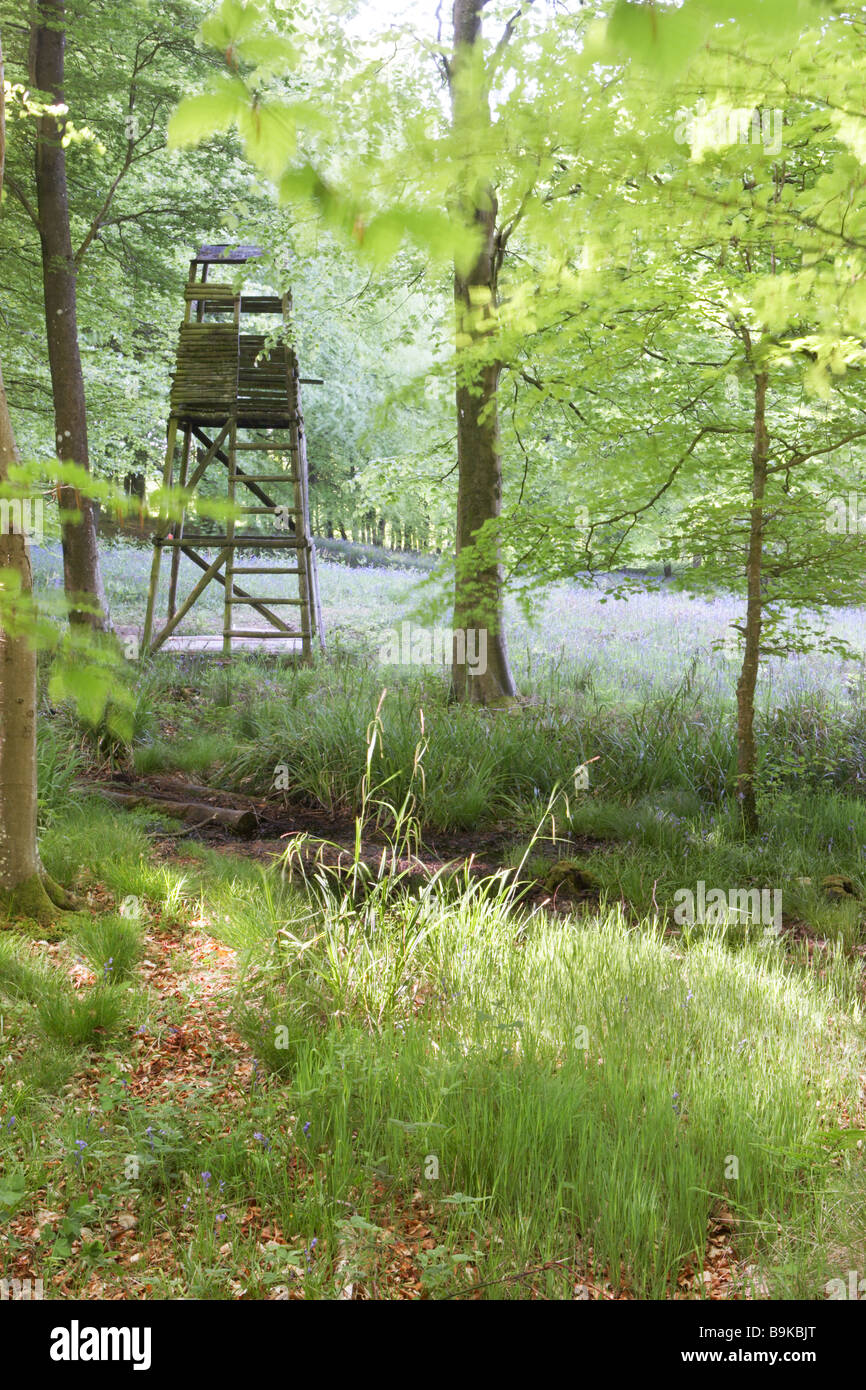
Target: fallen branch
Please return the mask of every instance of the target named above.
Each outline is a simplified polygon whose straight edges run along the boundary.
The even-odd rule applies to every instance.
[[[180,801],[151,792],[147,794],[121,791],[114,788],[101,787],[96,789],[100,795],[113,804],[130,807],[138,806],[164,814],[170,815],[199,826],[211,823],[217,824],[243,837],[252,836],[258,830],[258,819],[255,812],[249,809],[241,810],[191,801]]]

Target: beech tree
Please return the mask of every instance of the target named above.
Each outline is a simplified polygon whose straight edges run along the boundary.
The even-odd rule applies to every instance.
[[[35,168],[36,216],[41,246],[46,334],[54,403],[55,441],[58,458],[89,468],[87,414],[78,335],[76,282],[77,265],[71,237],[64,137],[64,54],[66,41],[64,0],[38,0],[33,17],[30,50],[30,78],[37,91],[47,97],[50,104],[37,118]],[[95,509],[91,499],[74,488],[61,484],[58,490],[61,519],[65,589],[70,601],[69,620],[101,628],[110,625],[99,563]]]
[[[455,270],[454,289],[459,347],[456,366],[456,413],[458,480],[455,547],[456,576],[453,627],[457,630],[480,629],[487,633],[487,670],[474,674],[455,656],[452,673],[455,695],[487,704],[517,694],[508,660],[505,630],[501,563],[496,535],[491,536],[490,553],[479,561],[473,540],[485,525],[492,530],[502,510],[502,472],[498,396],[502,365],[496,354],[484,353],[484,339],[495,326],[494,312],[498,299],[498,280],[510,230],[499,227],[496,189],[488,183],[473,187],[471,180],[458,191],[458,214],[477,231],[478,248],[472,264]],[[490,126],[489,89],[480,54],[483,0],[453,0],[454,52],[448,71],[455,141],[469,143]],[[481,346],[481,361],[473,350]]]
[[[684,72],[674,58],[674,87],[658,82],[663,105],[649,107],[663,127],[691,151],[688,163],[677,157],[673,177],[648,180],[642,206],[644,228],[671,225],[677,227],[663,255],[669,267],[679,255],[685,316],[718,326],[734,345],[715,360],[743,407],[732,409],[728,392],[726,431],[707,436],[714,484],[704,497],[694,487],[672,545],[681,556],[683,538],[705,558],[699,582],[744,593],[744,618],[738,625],[742,663],[737,685],[737,795],[748,832],[758,830],[756,696],[762,658],[818,648],[844,651],[823,626],[804,619],[803,608],[820,612],[861,599],[866,557],[857,527],[835,535],[825,525],[826,499],[843,476],[857,477],[856,450],[866,431],[866,412],[857,382],[842,381],[847,367],[863,361],[862,343],[839,332],[837,303],[860,278],[838,246],[859,231],[866,208],[857,162],[827,125],[837,80],[829,79],[823,101],[795,97],[801,72],[810,71],[814,46],[825,38],[811,14],[795,6],[779,20],[790,32],[787,57],[781,61],[779,35],[760,34],[744,52],[741,40],[697,53]],[[714,107],[694,112],[674,109],[677,90],[714,90]],[[747,455],[736,431],[741,424],[749,431]],[[639,57],[645,64],[649,47],[645,30]],[[857,62],[845,33],[846,63]],[[647,109],[645,71],[638,98]],[[693,468],[707,444],[688,460]],[[708,30],[722,18],[710,12]]]
[[[47,875],[40,860],[37,842],[37,789],[36,734],[37,701],[36,652],[33,639],[32,580],[29,543],[25,528],[14,529],[11,519],[7,531],[0,531],[0,929],[14,916],[25,916],[46,925],[56,919],[58,910],[74,906],[74,899]],[[19,461],[0,365],[0,488],[7,496],[11,468]],[[2,197],[6,142],[2,43],[0,38],[0,193]]]

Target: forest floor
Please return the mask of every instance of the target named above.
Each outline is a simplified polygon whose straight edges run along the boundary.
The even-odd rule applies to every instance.
[[[316,1158],[294,1132],[304,1132],[303,1114],[285,1114],[278,1079],[263,1072],[248,1041],[236,1031],[239,954],[219,937],[203,903],[197,915],[145,910],[149,920],[141,932],[137,984],[146,1006],[114,1030],[98,1020],[85,1051],[65,1051],[61,1127],[84,1136],[70,1141],[63,1132],[39,1140],[42,1186],[18,1188],[7,1166],[0,1275],[8,1279],[43,1278],[46,1297],[106,1299],[193,1297],[289,1299],[316,1297],[397,1299],[483,1297],[614,1299],[635,1296],[626,1279],[595,1267],[591,1246],[486,1280],[478,1277],[484,1254],[477,1243],[456,1260],[448,1248],[448,1211],[423,1184],[400,1192],[389,1175],[367,1178],[361,1219],[346,1201],[349,1220],[336,1241],[318,1241],[260,1195],[254,1180],[243,1199],[218,1175],[238,1166],[209,1156],[233,1135],[255,1151],[256,1166],[270,1166],[271,1142],[257,1125],[283,1131],[280,1184],[292,1188],[291,1206],[317,1205]],[[761,1297],[766,1291],[756,1265],[734,1254],[738,1218],[723,1201],[708,1216],[704,1257],[683,1260],[670,1297],[715,1299]],[[74,934],[68,940],[32,942],[79,1000],[105,986],[104,976],[83,958]],[[29,1125],[34,1062],[25,1033],[3,1062],[28,1076],[13,1082],[22,1103],[0,1121],[10,1139],[21,1139]],[[158,830],[153,862],[180,872],[201,867],[200,856]],[[86,891],[90,912],[110,911],[120,904],[98,883]],[[197,1140],[205,1142],[198,1172],[180,1166]],[[245,855],[270,855],[275,842],[253,841],[244,846]],[[140,1151],[123,1154],[125,1136],[138,1132]],[[411,1001],[414,1015],[424,1010],[427,1000],[422,988]],[[195,1120],[183,1136],[177,1118],[192,1111]],[[218,853],[229,857],[239,847],[220,844]],[[196,839],[216,832],[194,828]]]
[[[29,1278],[34,1269],[57,1269],[48,1281],[48,1297],[122,1299],[166,1296],[183,1288],[189,1273],[185,1240],[201,1239],[201,1205],[210,1200],[214,1241],[204,1241],[212,1268],[201,1272],[228,1297],[301,1298],[315,1256],[315,1237],[307,1246],[294,1229],[260,1208],[254,1195],[243,1205],[223,1197],[224,1179],[208,1179],[204,1169],[185,1191],[195,1193],[195,1209],[185,1220],[170,1200],[153,1192],[146,1219],[135,1196],[106,1205],[105,1192],[90,1186],[85,1202],[61,1176],[30,1195],[33,1205],[24,1216],[14,1216],[4,1224],[8,1255],[3,1265],[4,1278]],[[143,934],[142,982],[151,995],[156,1031],[129,1025],[131,1046],[125,1060],[95,1056],[71,1078],[65,1090],[65,1102],[93,1119],[85,1128],[97,1145],[117,1112],[133,1107],[155,1123],[145,1128],[165,1154],[167,1132],[159,1123],[171,1112],[195,1105],[199,1124],[224,1134],[239,1126],[249,1134],[268,1092],[250,1048],[232,1027],[232,997],[236,987],[237,953],[198,927],[156,924]],[[422,1297],[424,1290],[416,1254],[437,1245],[425,1218],[432,1214],[419,1193],[405,1209],[381,1188],[379,1228],[392,1237],[385,1261],[372,1263],[366,1296]],[[96,977],[60,943],[46,945],[55,967],[67,974],[74,989],[93,987]],[[292,1176],[301,1203],[304,1189],[303,1161],[293,1155]],[[87,1141],[82,1141],[80,1168],[90,1163]],[[220,1228],[231,1206],[231,1225]],[[173,862],[183,864],[183,854],[169,855]],[[274,1272],[287,1282],[273,1282]]]
[[[206,663],[166,658],[130,670],[127,737],[90,730],[45,697],[39,749],[43,862],[88,903],[49,932],[0,931],[0,1275],[43,1279],[47,1297],[560,1299],[825,1297],[829,1281],[866,1267],[866,1023],[866,733],[861,670],[836,659],[768,668],[759,716],[761,833],[749,838],[728,792],[735,763],[731,665],[712,648],[733,608],[656,591],[607,610],[603,594],[554,597],[540,646],[514,644],[524,697],[499,713],[452,706],[441,671],[379,667],[376,634],[398,618],[405,575],[369,573],[323,565],[325,593],[345,618],[327,659],[306,670],[260,659]],[[690,922],[676,904],[701,889],[770,896],[771,921],[739,909]],[[181,800],[255,815],[244,834],[171,816]],[[122,808],[105,801],[105,789],[143,796],[149,804]]]
[[[2,1277],[43,1279],[48,1297],[137,1298],[683,1298],[822,1297],[824,1282],[859,1266],[866,1251],[861,1158],[866,1119],[862,1034],[863,945],[783,932],[778,943],[683,941],[682,929],[588,894],[567,904],[508,870],[510,834],[491,829],[472,883],[456,868],[475,837],[457,834],[397,845],[371,826],[356,846],[349,822],[307,809],[258,802],[261,833],[241,841],[219,825],[185,826],[154,807],[129,811],[106,805],[90,789],[71,816],[58,815],[44,842],[48,865],[87,896],[88,906],[51,942],[10,933],[0,939],[6,1054],[0,1108]],[[636,1151],[588,1164],[572,1147],[599,1143],[598,1121],[613,1108],[628,1124],[637,1104],[646,1118]],[[276,874],[295,835],[310,849],[313,835],[350,874]],[[577,1050],[541,1035],[555,1013],[591,1020]],[[764,1170],[745,1193],[719,1169],[719,1133],[728,1163],[761,1159]],[[651,1248],[640,1248],[647,1195],[629,1212],[635,1172],[657,1196]],[[200,786],[176,775],[135,780],[136,789],[181,799]],[[530,1194],[550,1182],[548,1218],[512,1223]],[[538,993],[538,1016],[527,1032],[508,1021]],[[547,935],[554,930],[563,974],[551,984]],[[524,1080],[498,1096],[488,1066],[501,1081],[517,1068]],[[659,1058],[639,1060],[645,1037],[664,1039]],[[741,1058],[741,1092],[718,1068]],[[609,1203],[607,1231],[587,1215],[599,1201]],[[682,1144],[693,1148],[682,1175],[670,1160]],[[407,1068],[392,1090],[381,1069],[393,1063]],[[372,870],[355,892],[350,870],[360,862]],[[211,794],[214,804],[248,805],[250,797]],[[576,1091],[587,1114],[556,1108]],[[591,957],[568,960],[568,946],[581,951],[595,930]],[[592,968],[598,972],[592,1004],[581,985]],[[635,929],[653,958],[635,960]],[[587,1063],[605,1080],[585,1092]],[[701,1018],[688,1021],[694,997],[703,995]],[[673,1240],[656,1267],[669,1227]]]

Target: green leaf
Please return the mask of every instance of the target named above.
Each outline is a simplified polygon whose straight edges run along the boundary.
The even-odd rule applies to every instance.
[[[299,60],[299,55],[296,45],[289,40],[274,34],[267,34],[243,39],[237,46],[237,52],[243,61],[262,68],[285,71],[296,66]]]
[[[92,666],[83,667],[65,663],[52,674],[49,684],[49,697],[58,704],[66,700],[73,700],[82,719],[96,726],[102,717],[112,688],[112,678],[106,671]]]
[[[175,110],[169,122],[167,136],[169,146],[174,148],[196,143],[230,127],[242,114],[246,105],[247,91],[243,83],[236,79],[224,82],[218,89],[199,95],[185,98]]]
[[[280,102],[266,105],[254,105],[243,110],[238,119],[239,132],[244,140],[247,156],[268,176],[276,178],[285,167],[296,149],[296,128],[293,108]]]
[[[202,23],[200,31],[202,38],[208,43],[219,49],[228,49],[263,22],[262,11],[255,5],[244,5],[238,0],[224,0],[218,10]]]
[[[684,6],[675,11],[664,11],[654,4],[634,3],[630,0],[619,0],[610,19],[607,36],[609,44],[616,52],[671,74],[684,66],[700,44],[706,25],[702,24],[693,4]]]
[[[405,221],[398,211],[393,210],[374,217],[365,227],[363,242],[364,248],[372,257],[376,264],[381,266],[391,260],[398,250],[404,238],[406,231]]]
[[[24,1173],[14,1173],[7,1176],[2,1187],[0,1187],[0,1207],[15,1208],[22,1202],[27,1193],[26,1181]]]

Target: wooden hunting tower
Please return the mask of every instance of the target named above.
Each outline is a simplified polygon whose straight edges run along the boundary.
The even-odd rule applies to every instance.
[[[300,397],[300,379],[295,352],[285,339],[291,304],[288,296],[238,291],[233,284],[208,280],[211,265],[239,266],[262,255],[258,247],[203,246],[191,262],[170,401],[163,483],[169,488],[175,481],[175,455],[180,441],[178,485],[194,491],[207,470],[216,466],[234,513],[219,533],[185,530],[185,520],[161,516],[157,529],[143,638],[144,652],[166,649],[232,653],[232,643],[255,651],[261,646],[310,658],[314,639],[324,646],[314,540],[310,529],[306,448]],[[222,633],[183,638],[178,625],[214,579],[224,587]],[[241,575],[293,576],[276,597],[254,595],[234,582]],[[154,616],[163,550],[171,552],[166,625],[154,633]],[[178,607],[177,593],[181,553],[204,573]],[[256,328],[270,327],[260,316],[269,316],[280,336],[269,345],[267,333],[244,331],[248,316],[257,316]],[[298,608],[298,622],[292,626],[273,609]],[[200,554],[200,547],[218,551],[211,561]],[[250,622],[235,616],[244,608],[252,609]],[[239,506],[239,487],[241,500],[251,495],[257,505]]]

